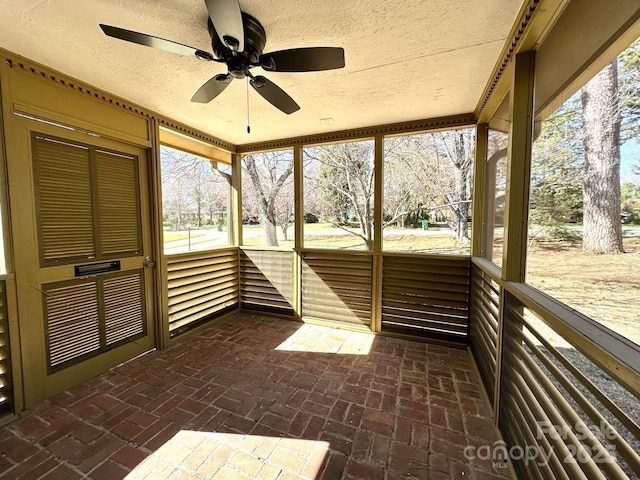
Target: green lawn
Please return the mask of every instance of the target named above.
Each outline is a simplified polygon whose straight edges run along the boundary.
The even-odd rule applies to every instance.
[[[204,235],[204,232],[195,230],[190,232],[184,231],[163,231],[163,240],[165,243],[175,241],[188,239],[189,237],[193,238]]]
[[[435,252],[454,254],[469,254],[469,245],[458,242],[447,231],[434,235],[434,230],[438,231],[437,226],[427,235],[420,229],[391,229],[385,230],[383,239],[385,251],[424,253]],[[304,247],[311,248],[344,249],[365,250],[364,240],[360,237],[328,223],[313,223],[304,225]],[[264,237],[262,227],[258,225],[252,226],[244,225],[243,230],[243,246],[265,246]],[[287,241],[281,232],[278,228],[278,246],[283,247],[293,248],[295,232],[292,225],[288,230]]]

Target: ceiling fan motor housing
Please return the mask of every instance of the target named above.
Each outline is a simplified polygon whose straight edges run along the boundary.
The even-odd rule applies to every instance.
[[[207,24],[209,34],[212,40],[212,48],[216,57],[223,60],[228,63],[229,69],[229,73],[235,78],[244,78],[251,64],[256,64],[266,45],[266,33],[259,21],[249,14],[242,12],[244,35],[244,51],[235,54],[219,36],[214,27],[212,22],[209,18]]]

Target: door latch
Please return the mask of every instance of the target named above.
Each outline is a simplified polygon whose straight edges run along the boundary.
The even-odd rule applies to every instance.
[[[143,263],[143,267],[146,268],[151,268],[155,267],[155,263],[152,259],[151,261],[151,257],[147,256],[146,258],[145,256],[145,260]]]

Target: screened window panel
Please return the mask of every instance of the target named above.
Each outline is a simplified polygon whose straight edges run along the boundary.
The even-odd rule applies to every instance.
[[[45,263],[55,263],[61,259],[94,257],[96,253],[91,182],[90,153],[89,148],[39,136],[34,137],[34,171],[36,179],[36,196],[38,203],[39,223],[41,242],[41,257]]]
[[[98,213],[100,232],[100,245],[102,255],[111,255],[123,253],[138,253],[141,249],[140,221],[138,203],[138,189],[137,166],[136,158],[98,150],[95,155],[96,167],[96,179],[98,195]]]

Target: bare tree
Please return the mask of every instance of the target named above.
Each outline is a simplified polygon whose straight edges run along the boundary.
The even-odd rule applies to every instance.
[[[441,148],[453,169],[453,180],[451,190],[443,193],[447,202],[446,206],[453,215],[453,219],[448,222],[455,234],[458,241],[469,241],[468,224],[472,192],[471,179],[471,169],[473,165],[474,146],[473,148],[474,135],[465,130],[453,130],[455,131],[439,132],[437,136]]]
[[[210,219],[212,215],[213,204],[220,206],[219,210],[226,210],[226,206],[220,203],[225,202],[227,195],[220,188],[228,188],[228,179],[215,169],[213,164],[208,160],[186,152],[163,146],[161,150],[161,161],[163,200],[163,205],[170,206],[167,210],[177,212],[178,217],[177,224],[182,226],[184,213],[189,207],[194,214],[194,219],[197,226],[201,226],[204,208],[208,208]]]
[[[369,250],[373,250],[373,208],[374,188],[373,141],[363,141],[326,145],[305,149],[305,159],[319,164],[319,168],[315,169],[315,179],[323,201],[316,202],[316,211],[311,210],[311,205],[305,203],[305,211],[313,214],[339,228],[362,239]],[[357,225],[354,230],[350,225],[352,220]]]
[[[247,205],[248,209],[254,208],[258,212],[264,231],[266,246],[278,246],[276,226],[285,223],[285,217],[287,229],[290,222],[290,216],[278,215],[279,197],[283,188],[287,182],[291,183],[293,170],[293,153],[289,150],[282,151],[266,152],[248,155],[242,158],[243,166],[252,187],[246,193],[247,200],[243,199],[243,205],[250,197],[253,201],[252,205]]]
[[[619,145],[621,124],[618,100],[617,60],[614,60],[584,86],[581,93],[585,156],[583,194],[584,207],[583,220],[583,250],[587,252],[613,254],[623,252],[620,212],[620,154]]]
[[[471,200],[471,170],[473,163],[474,149],[473,145],[474,137],[472,130],[466,129],[424,134],[417,134],[400,137],[391,137],[385,141],[385,187],[384,198],[385,226],[398,221],[403,225],[405,217],[409,214],[424,210],[432,212],[445,212],[443,216],[456,235],[457,241],[469,241],[468,228],[469,211]]]
[[[208,212],[209,220],[212,225],[214,222],[214,218],[221,212],[226,212],[228,199],[229,179],[221,175],[213,175],[206,188],[204,194],[204,205]]]

